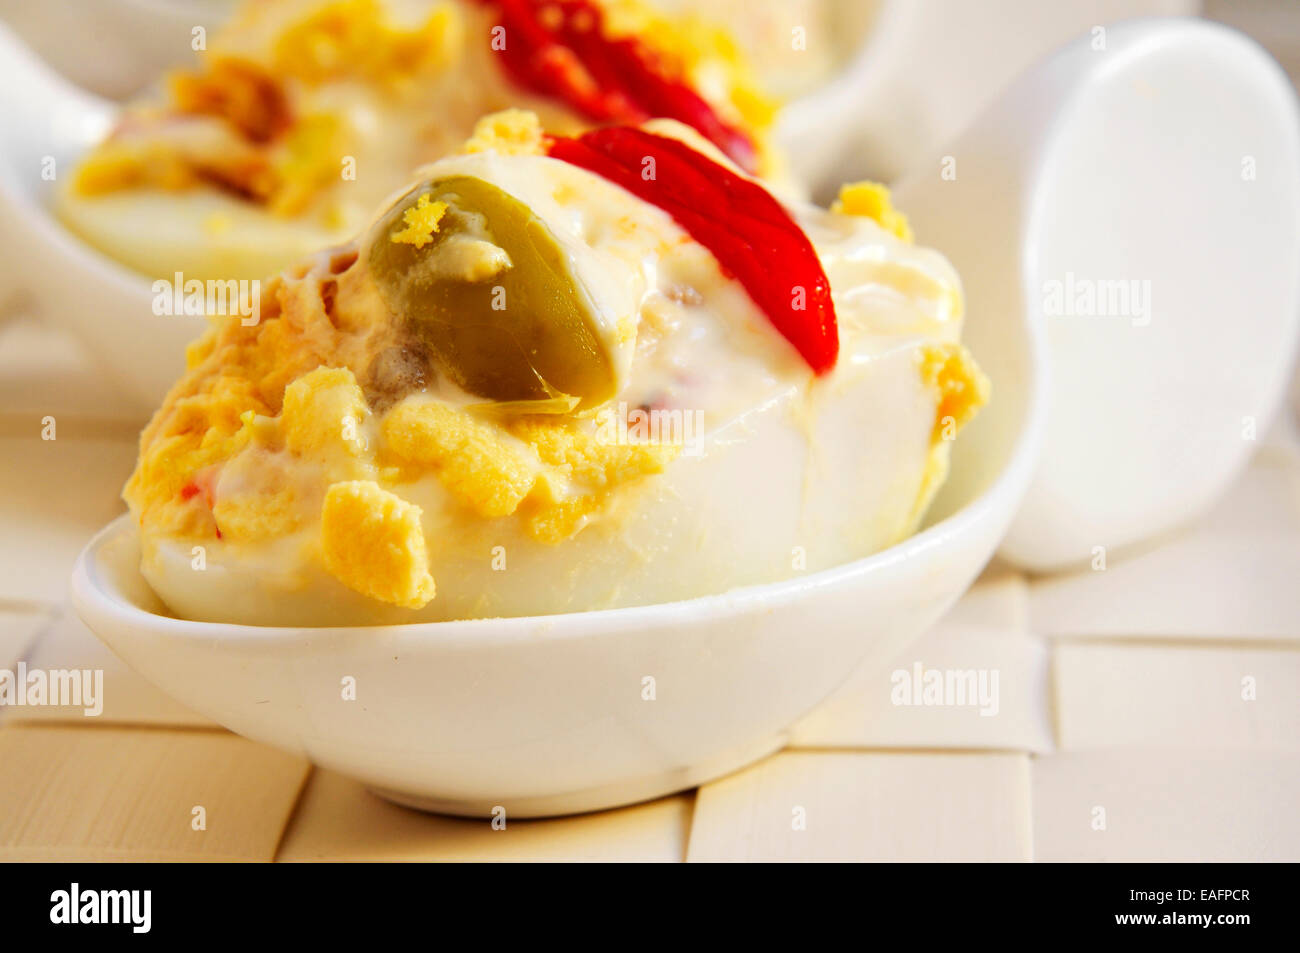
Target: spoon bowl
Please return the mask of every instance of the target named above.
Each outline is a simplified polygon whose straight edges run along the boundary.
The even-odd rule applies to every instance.
[[[321,628],[261,627],[184,621],[170,617],[139,571],[139,537],[130,516],[118,518],[87,546],[74,569],[71,600],[83,619],[116,653],[160,688],[200,713],[238,732],[360,779],[383,796],[408,805],[460,815],[485,816],[499,806],[518,818],[607,808],[668,794],[731,772],[782,746],[788,729],[862,667],[881,668],[948,609],[988,561],[1013,517],[1037,459],[1043,429],[1044,357],[1038,331],[1012,309],[968,315],[965,341],[995,383],[995,397],[957,443],[953,471],[919,534],[869,557],[786,581],[673,603],[582,613],[385,626]]]

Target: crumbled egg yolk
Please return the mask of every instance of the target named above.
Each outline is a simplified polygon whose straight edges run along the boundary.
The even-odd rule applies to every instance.
[[[361,435],[363,423],[370,414],[369,408],[351,370],[344,368],[319,368],[292,382],[285,390],[281,414],[285,445],[289,451],[303,457],[311,457],[347,465],[364,457],[370,451],[367,442]]]
[[[463,151],[467,153],[495,152],[504,155],[539,155],[543,153],[543,132],[539,117],[534,112],[517,109],[509,109],[486,115],[478,120],[471,136],[465,144]]]
[[[931,433],[931,444],[917,496],[906,524],[909,534],[929,507],[935,495],[948,476],[951,444],[958,432],[990,398],[991,384],[964,346],[954,341],[942,344],[928,343],[919,346],[917,353],[918,368],[922,381],[935,395],[936,403],[935,419]]]
[[[514,518],[533,539],[561,543],[606,509],[623,489],[663,469],[679,450],[674,447],[606,444],[597,438],[590,421],[549,414],[503,419],[414,394],[381,414],[369,406],[352,370],[327,363],[364,366],[371,346],[335,324],[347,307],[337,302],[333,321],[323,305],[321,275],[310,274],[269,287],[260,322],[253,327],[230,321],[215,325],[187,352],[188,373],[174,388],[142,436],[140,460],[123,493],[144,526],[157,533],[183,538],[218,539],[236,545],[271,540],[299,532],[318,533],[324,568],[342,584],[369,597],[415,609],[434,598],[418,507],[403,497],[403,486],[431,474],[472,519]]]
[[[932,344],[927,342],[918,349],[918,361],[922,380],[937,395],[935,420],[931,441],[951,440],[957,433],[989,399],[991,387],[989,380],[977,366],[967,349],[959,343]]]
[[[458,26],[452,9],[445,5],[438,7],[422,25],[412,29],[393,26],[388,22],[383,5],[375,0],[337,0],[324,5],[287,29],[276,41],[273,53],[273,63],[277,73],[317,84],[340,78],[357,75],[382,82],[399,80],[440,59],[448,44],[456,35]]]
[[[169,149],[149,143],[120,142],[109,139],[99,146],[78,166],[73,179],[73,187],[80,195],[95,196],[120,190],[152,185],[170,191],[177,191],[191,187],[200,180],[197,170]]]
[[[610,502],[618,489],[644,476],[661,473],[680,451],[680,447],[658,444],[606,445],[589,432],[572,427],[556,427],[552,418],[533,416],[520,418],[511,425],[511,432],[531,445],[548,468],[539,476],[532,493],[522,506],[525,527],[530,536],[540,542],[554,544],[569,538],[582,528],[586,521]],[[573,481],[587,488],[587,493],[566,499],[560,489]]]
[[[435,401],[398,405],[384,418],[384,441],[405,470],[434,470],[442,484],[481,518],[503,517],[521,512],[527,532],[540,541],[558,543],[581,528],[581,519],[600,510],[618,488],[664,469],[680,448],[655,445],[610,445],[602,443],[580,423],[552,415],[521,416],[501,427]]]
[[[838,199],[832,206],[832,212],[871,218],[883,228],[905,242],[913,242],[913,232],[905,215],[893,207],[889,189],[883,184],[867,181],[842,185]]]
[[[758,129],[768,128],[774,120],[779,104],[763,92],[755,72],[733,37],[726,29],[696,15],[673,16],[660,12],[642,0],[602,0],[607,34],[613,38],[638,37],[663,57],[674,59],[681,72],[699,89],[715,85],[710,80],[720,81],[726,98],[722,105],[732,120],[738,120]]]
[[[441,201],[430,202],[428,194],[420,195],[415,206],[406,210],[402,215],[406,227],[391,234],[391,241],[413,245],[417,250],[432,241],[432,237],[438,230],[439,223],[448,208],[447,203]]]
[[[512,514],[530,490],[536,477],[536,468],[502,430],[438,402],[423,404],[402,404],[385,416],[383,431],[387,445],[403,464],[435,469],[442,483],[483,518],[492,518]]]
[[[336,180],[340,173],[339,156],[345,152],[343,131],[338,117],[330,113],[317,113],[298,120],[274,151],[271,168],[275,183],[268,200],[268,208],[274,215],[289,216],[301,213],[321,190]]]
[[[412,609],[421,608],[435,597],[435,583],[429,572],[425,540],[421,525],[421,509],[370,481],[349,481],[332,484],[324,499],[321,526],[322,552],[326,568],[338,580],[352,589],[377,600]]]

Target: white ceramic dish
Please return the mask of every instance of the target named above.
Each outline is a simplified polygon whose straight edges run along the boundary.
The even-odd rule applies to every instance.
[[[1013,312],[970,317],[966,341],[998,385],[997,396],[954,447],[954,477],[941,492],[927,530],[876,555],[800,579],[670,604],[589,613],[379,627],[275,628],[189,622],[168,617],[139,572],[138,536],[129,515],[114,522],[88,545],[74,571],[71,596],[78,613],[117,654],[170,695],[233,730],[360,779],[386,798],[455,815],[486,815],[499,806],[515,817],[595,810],[659,796],[730,772],[780,747],[790,726],[862,666],[884,665],[949,607],[989,559],[1018,505],[1036,458],[1043,426],[1041,342]],[[343,700],[344,680],[355,679],[356,701]],[[645,700],[646,678],[653,678],[654,700]]]
[[[860,668],[884,665],[955,602],[993,553],[1015,512],[1038,455],[1044,424],[1045,360],[1039,330],[1015,308],[986,309],[972,297],[963,338],[995,385],[994,397],[953,446],[952,471],[920,534],[872,556],[798,579],[675,603],[588,613],[376,627],[278,628],[190,622],[169,618],[139,572],[138,536],[129,516],[114,522],[86,548],[74,572],[71,597],[82,618],[121,657],[172,696],[231,729],[358,778],[385,796],[407,804],[455,814],[485,815],[500,805],[510,816],[536,816],[607,808],[684,789],[731,771],[783,745],[785,731]],[[992,272],[1012,282],[1022,269],[1021,248],[1007,240]],[[344,679],[356,679],[356,701],[343,700]],[[654,700],[646,700],[647,679],[653,679]]]

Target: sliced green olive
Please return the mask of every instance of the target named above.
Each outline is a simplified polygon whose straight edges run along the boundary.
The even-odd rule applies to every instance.
[[[369,267],[389,308],[402,319],[410,333],[437,358],[444,372],[467,392],[498,402],[554,401],[557,396],[577,397],[579,411],[612,399],[617,389],[613,360],[601,338],[593,305],[571,272],[566,253],[544,222],[519,200],[484,180],[465,175],[429,182],[408,192],[378,221],[369,250]],[[448,207],[427,234],[414,225],[421,211],[439,201]]]

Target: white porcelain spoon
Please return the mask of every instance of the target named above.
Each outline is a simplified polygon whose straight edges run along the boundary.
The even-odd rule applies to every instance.
[[[153,313],[150,282],[77,239],[50,214],[50,197],[61,177],[71,175],[77,158],[107,133],[117,108],[66,81],[27,49],[4,24],[0,23],[0,210],[0,250],[9,266],[0,273],[0,294],[22,292],[38,307],[42,316],[77,333],[130,401],[128,406],[144,418],[183,370],[183,347],[203,329],[203,319],[191,316],[160,316]]]
[[[1227,88],[1254,82],[1265,95],[1275,88],[1259,51],[1226,31],[1182,22],[1148,22],[1123,28],[1119,56],[1103,69],[1071,49],[1044,65],[1026,83],[1046,91],[1032,110],[1013,96],[962,141],[956,191],[936,170],[912,180],[902,192],[924,239],[943,247],[965,271],[968,291],[967,342],[995,383],[994,399],[955,447],[952,476],[919,535],[870,557],[803,578],[672,604],[582,614],[367,628],[259,628],[180,621],[166,616],[138,572],[138,540],[128,517],[115,522],[86,548],[73,575],[73,600],[82,617],[116,652],[176,698],[232,729],[353,775],[395,800],[454,813],[483,814],[500,804],[513,817],[610,807],[684,788],[725,773],[781,745],[787,728],[862,666],[881,668],[954,601],[1000,542],[1037,462],[1045,415],[1045,329],[1037,299],[1045,257],[1061,239],[1052,230],[1055,185],[1081,182],[1064,176],[1075,160],[1059,144],[1075,142],[1119,105],[1090,109],[1118,86],[1162,88],[1191,56]],[[1141,127],[1124,127],[1135,139],[1129,173],[1150,178]],[[366,704],[340,700],[340,679],[351,675]],[[1093,222],[1093,242],[1114,241],[1105,222]],[[1165,150],[1170,132],[1160,132],[1152,148]],[[653,679],[656,701],[645,700],[646,678]]]
[[[973,314],[1012,308],[1045,329],[1052,382],[1048,434],[1036,476],[1000,552],[1014,562],[1039,572],[1087,563],[1101,570],[1116,551],[1187,522],[1213,502],[1250,456],[1282,401],[1300,334],[1300,135],[1295,94],[1285,74],[1257,44],[1226,28],[1199,19],[1133,20],[1079,40],[1019,80],[966,134],[896,187],[896,201],[909,213],[922,240],[945,251],[962,275]],[[1007,281],[1004,242],[1025,252],[1016,280]]]
[[[1046,54],[1075,37],[1122,17],[1192,14],[1203,5],[1197,0],[984,0],[963,3],[950,0],[829,0],[837,42],[854,50],[831,80],[784,106],[778,120],[778,141],[787,148],[794,173],[817,194],[834,191],[845,177],[866,175],[889,181],[909,172],[938,146],[951,140],[1009,84]],[[789,22],[797,22],[799,4],[791,4],[784,15]],[[809,46],[806,56],[821,56],[819,49]]]

